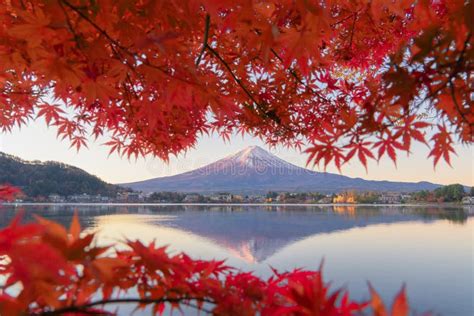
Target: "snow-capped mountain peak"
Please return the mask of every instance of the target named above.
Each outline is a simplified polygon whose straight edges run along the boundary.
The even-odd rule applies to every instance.
[[[270,161],[275,160],[275,157],[265,150],[258,146],[249,146],[243,150],[231,156],[230,155],[231,160],[244,164],[252,164],[252,162],[256,160],[263,161]]]
[[[229,161],[230,163],[248,166],[258,167],[284,167],[293,169],[294,168],[299,168],[281,159],[262,148],[258,146],[250,146],[235,154],[223,159],[225,161]]]
[[[225,192],[248,193],[252,194],[273,191],[302,192],[316,192],[331,193],[346,190],[391,191],[406,192],[433,189],[440,185],[425,182],[417,183],[411,183],[380,181],[371,181],[358,178],[351,178],[335,174],[317,172],[294,165],[278,157],[258,146],[250,146],[233,155],[229,156],[197,169],[173,176],[157,178],[123,185],[132,189],[149,192],[171,191],[184,192]]]

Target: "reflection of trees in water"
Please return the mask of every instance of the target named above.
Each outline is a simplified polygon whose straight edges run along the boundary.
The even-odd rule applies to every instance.
[[[441,209],[434,207],[430,208],[423,207],[425,208],[418,208],[413,211],[418,214],[424,218],[430,219],[434,218],[441,219],[445,219],[450,221],[454,223],[462,224],[466,222],[468,218],[468,213],[464,209],[460,208],[454,208],[447,210]]]
[[[0,206],[0,227],[4,227],[8,225],[15,216],[21,216],[23,222],[31,222],[35,220],[35,215],[37,215],[60,223],[66,226],[70,224],[74,212],[77,211],[82,226],[87,227],[91,225],[95,217],[105,215],[118,213],[116,207],[108,205],[59,205],[30,205],[20,206],[4,205]]]
[[[465,223],[469,216],[467,211],[463,207],[449,206],[398,206],[400,205],[394,206],[387,205],[381,206],[354,206],[350,205],[346,206],[334,205],[332,209],[333,212],[341,216],[350,217],[356,219],[374,217],[372,216],[391,215],[417,215],[424,219],[445,219],[455,223]]]

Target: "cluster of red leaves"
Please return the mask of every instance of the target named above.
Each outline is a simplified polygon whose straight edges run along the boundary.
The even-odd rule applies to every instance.
[[[8,227],[0,230],[0,274],[1,278],[0,299],[0,314],[12,316],[19,315],[113,315],[107,305],[123,303],[133,304],[139,309],[150,306],[154,314],[161,315],[166,307],[174,309],[187,306],[215,315],[350,315],[357,314],[372,306],[374,315],[406,316],[409,312],[404,289],[397,295],[389,314],[377,293],[370,287],[372,301],[360,303],[350,300],[347,292],[342,290],[330,292],[328,284],[324,282],[320,271],[305,271],[299,270],[283,273],[275,272],[271,278],[264,280],[249,273],[243,273],[224,265],[221,261],[193,260],[184,254],[168,255],[164,247],[156,247],[154,243],[145,245],[138,241],[126,241],[126,250],[118,250],[107,247],[100,247],[95,244],[93,233],[82,232],[77,215],[75,215],[68,231],[59,224],[39,217],[37,223],[21,224],[18,216]],[[136,297],[129,297],[135,292]]]
[[[299,147],[307,144],[311,162],[327,164],[333,162],[339,167],[355,156],[366,166],[368,159],[378,159],[387,154],[394,162],[399,151],[409,152],[412,141],[424,142],[431,147],[435,163],[442,157],[449,161],[452,135],[457,135],[462,143],[472,143],[474,139],[473,78],[473,2],[463,0],[353,0],[273,0],[263,1],[229,0],[153,1],[107,0],[7,0],[0,3],[0,129],[7,130],[26,123],[29,118],[43,117],[48,124],[56,127],[60,137],[69,139],[74,147],[85,147],[88,136],[106,137],[111,150],[128,156],[152,154],[165,159],[193,146],[201,134],[215,131],[227,139],[231,133],[241,132],[260,137],[272,145],[280,143]],[[428,141],[425,134],[431,125],[433,135]]]
[[[0,185],[0,202],[5,201],[10,201],[14,199],[20,192],[20,191],[18,188],[7,185]]]

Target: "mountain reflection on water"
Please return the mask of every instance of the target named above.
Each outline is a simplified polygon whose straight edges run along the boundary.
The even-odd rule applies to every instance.
[[[145,243],[156,239],[158,244],[169,245],[171,252],[184,251],[196,258],[213,259],[226,259],[229,264],[244,270],[251,270],[264,277],[269,276],[271,272],[269,266],[284,270],[300,267],[317,270],[321,261],[325,260],[325,276],[337,286],[347,286],[356,299],[364,299],[368,296],[366,281],[370,279],[388,302],[405,281],[412,306],[418,312],[430,310],[447,315],[473,315],[474,218],[472,208],[466,207],[428,206],[331,206],[267,205],[30,205],[18,206],[4,205],[0,211],[0,226],[6,226],[19,211],[24,208],[24,221],[33,220],[33,213],[69,225],[73,214],[77,210],[83,227],[91,231],[97,231],[99,242],[109,244],[126,239],[142,239]]]
[[[25,209],[24,219],[31,220],[33,214],[51,218],[67,226],[74,211],[78,210],[83,228],[100,227],[100,217],[105,215],[124,214],[133,214],[142,215],[132,220],[149,224],[169,227],[205,238],[227,249],[236,255],[250,262],[261,262],[291,243],[311,236],[379,224],[387,224],[410,221],[428,222],[439,219],[446,219],[455,223],[463,223],[467,221],[468,213],[465,209],[458,207],[444,208],[433,206],[409,206],[405,207],[395,206],[342,206],[258,205],[29,205],[17,208],[7,207],[0,217],[0,226],[6,226],[18,210]],[[128,237],[124,230],[121,235]]]
[[[439,219],[446,219],[454,223],[463,223],[467,221],[468,213],[465,208],[456,207],[416,206],[349,206],[345,205],[337,206],[265,205],[73,205],[59,205],[29,205],[22,207],[8,207],[0,214],[0,225],[5,227],[18,211],[25,209],[24,220],[32,220],[32,215],[35,214],[58,221],[64,225],[69,225],[73,212],[77,209],[83,227],[88,228],[101,227],[101,216],[106,216],[111,221],[110,215],[134,214],[136,218],[127,217],[126,222],[132,221],[173,228],[204,238],[225,248],[237,256],[249,262],[261,262],[291,243],[311,236],[373,225],[412,221],[430,222]],[[119,235],[130,238],[124,230]]]

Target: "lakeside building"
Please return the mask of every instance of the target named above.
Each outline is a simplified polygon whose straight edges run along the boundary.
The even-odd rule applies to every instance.
[[[123,203],[141,203],[145,201],[145,195],[144,195],[140,192],[120,192],[117,194],[116,201],[116,202]]]
[[[91,195],[87,194],[83,193],[85,194],[74,195],[67,197],[66,201],[68,202],[87,203],[107,203],[111,201],[111,198],[106,196],[98,195]],[[54,201],[50,199],[51,202],[55,202]]]
[[[197,203],[201,201],[202,196],[198,194],[187,194],[184,199],[183,202],[186,203]]]
[[[66,198],[57,194],[52,194],[48,196],[48,200],[53,203],[61,203],[65,202]]]
[[[467,197],[463,197],[462,202],[462,204],[467,205],[474,205],[474,196],[465,196]]]
[[[244,197],[240,195],[232,195],[232,199],[231,199],[233,203],[241,203],[245,201]]]
[[[318,199],[318,203],[323,204],[328,204],[332,203],[333,199],[334,198],[330,195],[328,195],[324,197],[319,200]]]
[[[224,192],[220,193],[214,194],[209,197],[209,200],[212,202],[223,202],[228,203],[232,202],[232,194],[228,193],[222,193]]]
[[[396,192],[386,192],[381,195],[379,199],[381,203],[388,204],[397,204],[401,202],[402,200],[402,196],[400,193]]]
[[[91,201],[91,196],[88,194],[84,193],[82,194],[72,195],[67,198],[67,200],[71,202],[84,203],[90,203]]]
[[[411,195],[413,194],[403,193],[400,196],[401,202],[406,202],[411,200],[413,196]]]

